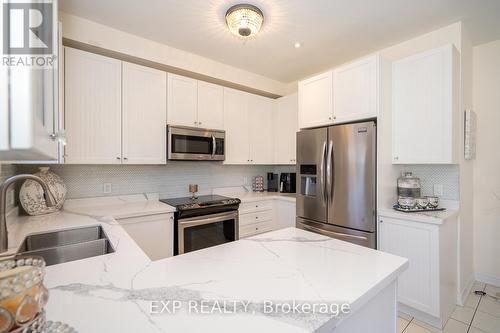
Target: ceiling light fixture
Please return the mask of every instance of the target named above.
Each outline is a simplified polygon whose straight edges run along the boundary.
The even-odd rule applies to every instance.
[[[295,48],[300,48],[301,47],[301,43],[300,42],[296,42],[294,45]]]
[[[249,38],[255,36],[259,31],[263,23],[264,17],[262,11],[257,7],[253,5],[247,4],[238,4],[229,8],[226,13],[226,23],[231,33],[239,37],[244,38]]]

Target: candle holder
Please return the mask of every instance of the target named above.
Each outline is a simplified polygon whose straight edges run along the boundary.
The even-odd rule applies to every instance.
[[[35,256],[20,256],[13,258],[5,259],[0,261],[0,333],[14,332],[33,333],[45,332],[45,315],[44,308],[48,300],[48,291],[43,284],[43,279],[45,275],[45,262],[43,258]]]

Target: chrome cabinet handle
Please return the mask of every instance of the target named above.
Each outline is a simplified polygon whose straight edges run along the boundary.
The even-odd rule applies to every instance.
[[[121,160],[121,157],[116,157],[117,160]]]
[[[326,146],[326,141],[324,141],[322,149],[322,152],[320,166],[320,180],[323,192],[323,199],[326,204],[327,198],[326,194],[325,177],[325,169],[324,171],[325,166],[325,162]]]
[[[49,135],[52,140],[61,143],[64,147],[67,143],[67,136],[65,130],[61,130],[56,133],[57,132],[55,132]]]

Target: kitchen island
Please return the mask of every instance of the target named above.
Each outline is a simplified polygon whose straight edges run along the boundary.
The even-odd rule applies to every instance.
[[[115,253],[47,267],[45,283],[51,293],[46,313],[48,319],[68,323],[80,332],[245,332],[363,332],[396,332],[396,279],[408,266],[407,260],[402,258],[294,228],[286,228],[230,243],[154,262],[149,259],[114,219],[115,212],[106,212],[101,207],[98,215],[92,213],[92,207],[86,207],[86,213],[64,210],[58,213],[39,217],[17,217],[9,219],[9,239],[13,250],[28,233],[101,224],[115,249]],[[149,204],[140,208],[158,210],[160,206]]]

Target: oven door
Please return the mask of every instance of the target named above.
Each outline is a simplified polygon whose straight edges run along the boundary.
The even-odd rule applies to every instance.
[[[221,131],[175,126],[168,126],[168,160],[204,160],[223,161],[225,158],[225,132]]]
[[[239,239],[239,228],[238,211],[232,211],[221,213],[194,217],[178,220],[177,240],[177,254],[181,254],[237,240]]]

